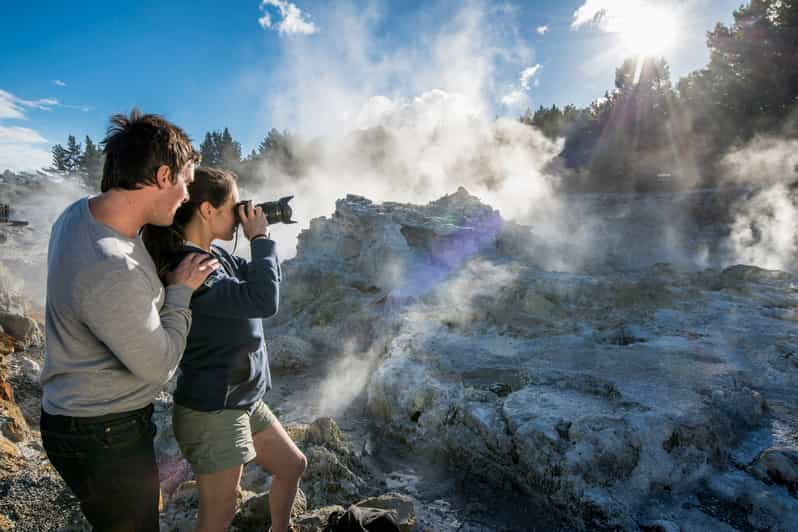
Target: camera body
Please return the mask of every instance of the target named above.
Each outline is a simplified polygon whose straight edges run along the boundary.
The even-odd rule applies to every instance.
[[[255,207],[261,207],[268,222],[271,225],[279,223],[290,224],[298,223],[291,219],[293,212],[289,202],[294,196],[289,196],[278,199],[280,200],[255,204]],[[248,200],[244,200],[237,203],[234,208],[234,213],[237,223],[240,223],[239,210],[239,206],[247,204]]]

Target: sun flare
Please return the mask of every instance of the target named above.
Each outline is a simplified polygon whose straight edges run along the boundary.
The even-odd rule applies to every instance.
[[[646,5],[642,5],[629,11],[615,21],[615,29],[621,37],[624,46],[628,52],[642,56],[660,55],[669,51],[675,43],[678,36],[678,32],[676,16],[673,12],[661,7]]]

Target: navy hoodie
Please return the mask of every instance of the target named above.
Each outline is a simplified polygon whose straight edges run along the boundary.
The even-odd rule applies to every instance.
[[[226,409],[250,409],[272,386],[261,320],[277,314],[281,273],[274,240],[259,238],[251,242],[251,261],[230,254],[219,246],[212,246],[212,253],[221,264],[194,293],[190,303],[192,314],[192,325],[188,335],[186,350],[182,358],[174,399],[176,403],[195,410],[206,411]],[[179,251],[174,263],[175,267],[187,254],[204,251],[192,246],[184,246]]]

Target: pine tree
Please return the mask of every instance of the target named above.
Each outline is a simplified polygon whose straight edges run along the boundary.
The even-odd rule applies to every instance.
[[[218,166],[220,158],[219,156],[218,145],[216,141],[216,132],[206,132],[205,138],[201,144],[200,149],[202,161],[202,165],[211,167]]]
[[[86,183],[91,187],[96,188],[102,174],[103,158],[102,152],[96,146],[88,135],[85,138],[85,147],[82,155],[80,159],[80,170],[86,174]]]
[[[53,169],[60,171],[67,171],[67,153],[63,146],[59,144],[53,146],[51,151],[53,159],[52,160],[52,165]]]
[[[66,170],[72,172],[78,171],[80,167],[81,154],[81,146],[73,135],[69,135],[67,142],[65,164]]]
[[[234,169],[241,163],[241,146],[239,142],[234,141],[227,127],[225,127],[221,135],[219,145],[219,151],[221,166],[228,169]]]

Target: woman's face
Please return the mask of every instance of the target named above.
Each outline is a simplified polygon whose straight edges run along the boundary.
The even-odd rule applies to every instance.
[[[236,220],[234,214],[234,207],[239,200],[239,193],[237,185],[233,182],[230,194],[223,204],[217,208],[212,208],[212,214],[209,221],[210,229],[214,239],[218,239],[228,241],[233,239],[236,227]]]

